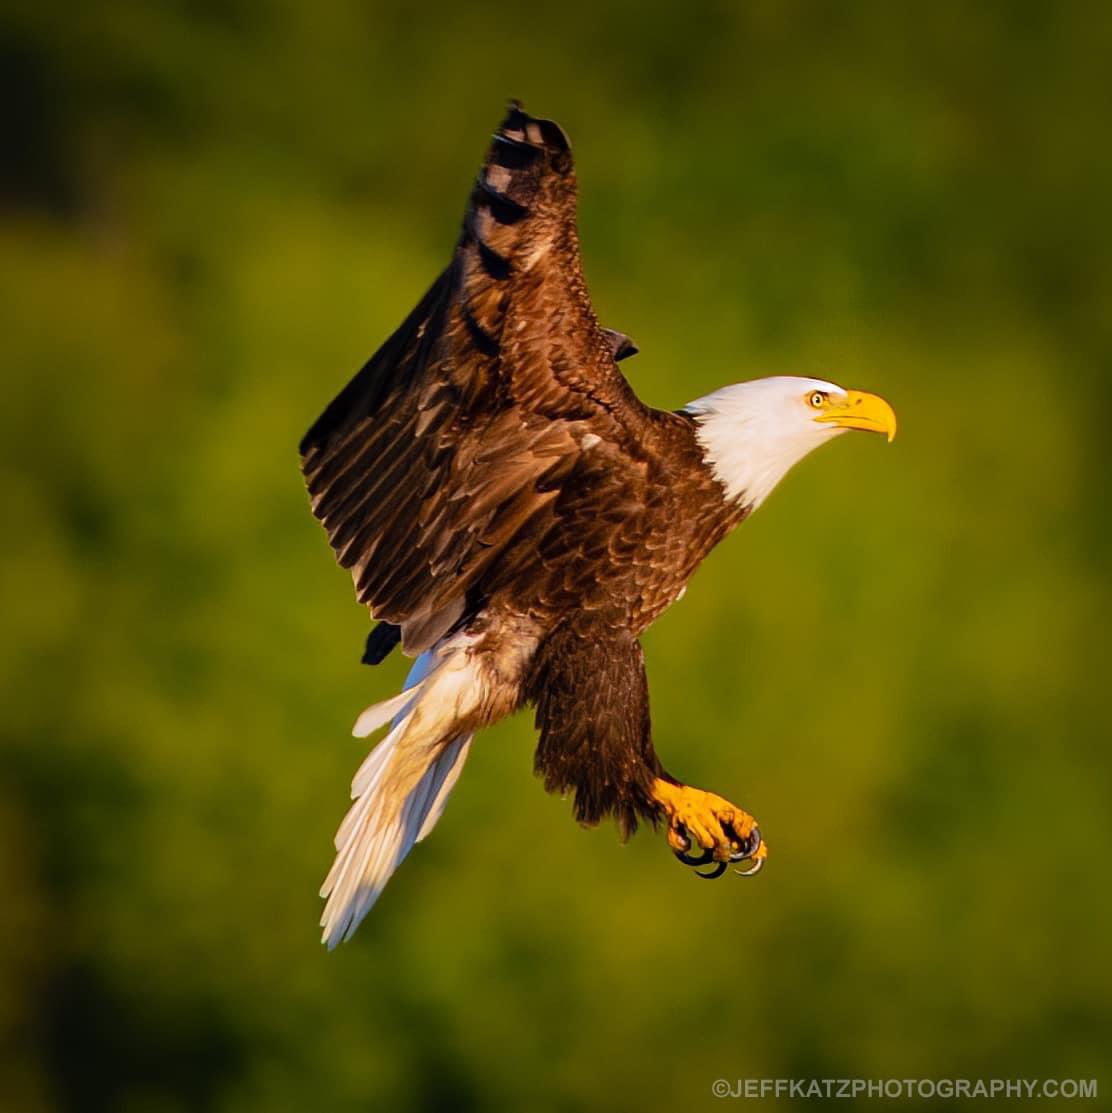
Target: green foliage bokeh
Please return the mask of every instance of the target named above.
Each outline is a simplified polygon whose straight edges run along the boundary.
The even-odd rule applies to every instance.
[[[522,10],[502,4],[113,3],[79,6],[14,0],[0,23],[0,85],[13,126],[0,176],[0,489],[3,493],[0,670],[0,1107],[21,1112],[709,1109],[716,1077],[1098,1077],[1112,1036],[1108,675],[1107,393],[1112,365],[1112,150],[1107,141],[1111,26],[1101,5],[820,3],[566,4]],[[902,418],[898,441],[848,436],[800,466],[755,518],[719,549],[646,640],[658,750],[675,774],[739,800],[759,817],[773,856],[758,881],[696,882],[647,831],[621,847],[612,828],[584,832],[530,774],[532,727],[526,714],[483,735],[438,830],[404,866],[353,943],[328,956],[317,942],[318,888],[363,746],[347,737],[356,712],[399,687],[406,662],[358,665],[367,619],[307,509],[294,446],[311,419],[408,311],[446,258],[487,135],[510,95],[566,126],[578,156],[585,269],[600,316],[643,349],[625,368],[643,398],[669,409],[729,381],[777,373],[817,374],[887,395]]]

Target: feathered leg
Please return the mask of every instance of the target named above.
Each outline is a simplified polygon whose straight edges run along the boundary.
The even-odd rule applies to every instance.
[[[719,877],[728,863],[751,859],[756,873],[768,854],[753,816],[722,797],[678,782],[665,772],[652,746],[647,684],[640,644],[629,632],[618,627],[610,640],[580,637],[573,629],[561,628],[550,634],[540,646],[528,681],[528,697],[535,702],[541,735],[534,764],[549,791],[573,792],[576,819],[591,826],[607,815],[614,815],[624,836],[635,830],[638,819],[667,823],[667,839],[675,854],[688,866],[712,865],[712,872],[700,876]],[[703,849],[701,857],[689,854],[696,846]]]

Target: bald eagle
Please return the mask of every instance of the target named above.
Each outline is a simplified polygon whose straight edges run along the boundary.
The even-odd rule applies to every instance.
[[[668,413],[639,400],[617,365],[637,350],[624,334],[599,326],[582,276],[576,222],[576,181],[568,138],[555,123],[530,116],[515,101],[495,135],[472,191],[453,259],[407,318],[325,410],[300,443],[301,461],[313,512],[323,525],[340,564],[351,571],[357,596],[379,623],[368,638],[364,660],[377,664],[397,645],[416,659],[401,694],[364,710],[353,728],[357,738],[391,726],[353,777],[352,804],[335,837],[336,858],[324,884],[323,940],[330,948],[351,936],[411,848],[432,831],[463,768],[475,732],[526,706],[534,707],[539,737],[534,764],[547,790],[574,794],[574,815],[587,826],[611,815],[626,836],[642,821],[664,825],[668,843],[682,861],[717,876],[733,861],[758,870],[768,852],[753,816],[721,796],[684,784],[666,772],[653,748],[641,635],[679,596],[708,551],[757,508],[797,460],[848,428],[895,435],[895,414],[881,397],[812,378],[778,377],[730,385]]]

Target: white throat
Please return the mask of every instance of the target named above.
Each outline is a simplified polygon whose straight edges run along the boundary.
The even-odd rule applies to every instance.
[[[795,463],[840,432],[840,428],[815,422],[805,403],[809,392],[816,390],[844,396],[844,389],[826,381],[793,377],[774,377],[728,386],[688,404],[683,410],[697,419],[697,436],[706,460],[730,500],[740,501],[756,510]]]

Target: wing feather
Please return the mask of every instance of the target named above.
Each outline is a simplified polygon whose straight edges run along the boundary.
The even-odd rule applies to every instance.
[[[301,442],[302,466],[314,512],[324,525],[341,564],[351,570],[358,597],[378,619],[400,627],[406,652],[421,652],[467,614],[466,599],[482,597],[482,577],[503,550],[532,519],[543,520],[581,453],[579,443],[586,431],[636,454],[651,412],[641,404],[616,366],[627,347],[597,323],[582,276],[576,223],[576,182],[568,140],[558,126],[512,106],[493,141],[473,191],[454,258],[405,321],[326,409]]]

